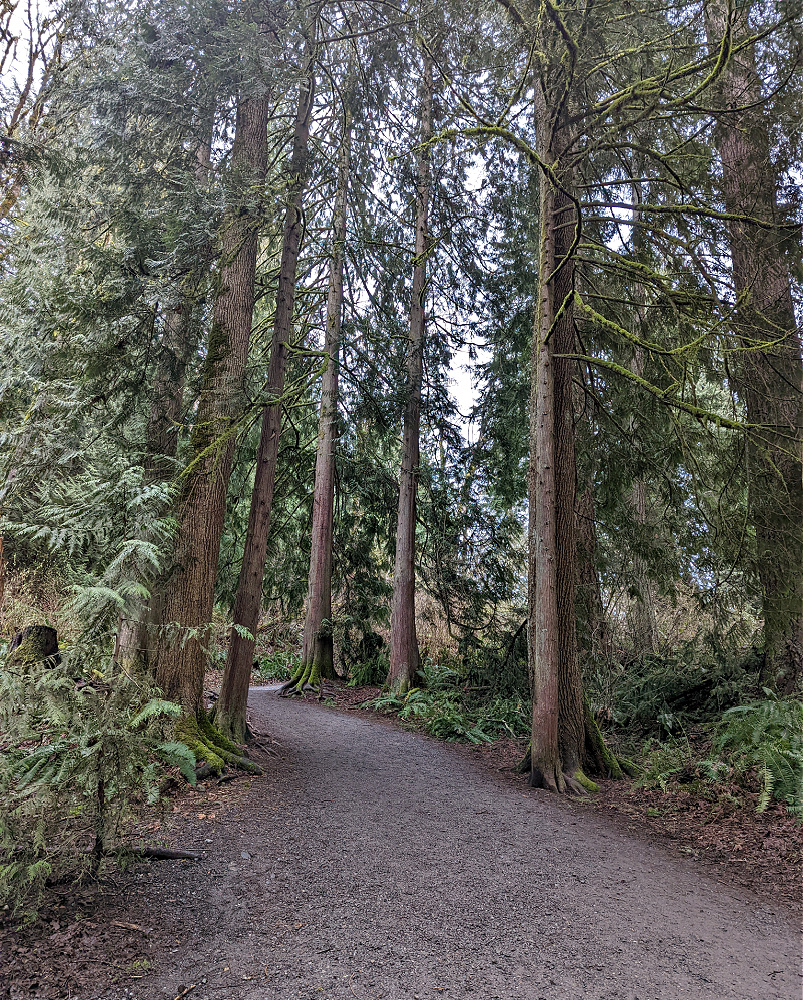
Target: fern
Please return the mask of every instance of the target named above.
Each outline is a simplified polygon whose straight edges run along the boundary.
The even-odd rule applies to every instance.
[[[786,803],[791,812],[800,815],[803,804],[803,702],[793,698],[779,698],[765,688],[765,699],[733,708],[725,713],[714,743],[714,749],[730,762],[735,774],[742,775],[755,768],[761,783],[758,805],[759,812],[765,810],[773,799]]]
[[[131,729],[135,729],[148,720],[161,716],[172,718],[178,718],[181,714],[181,708],[177,704],[157,698],[151,698],[141,710],[130,722]]]
[[[427,662],[418,673],[426,687],[412,688],[403,696],[390,691],[384,692],[361,706],[388,714],[396,714],[404,721],[413,721],[433,736],[448,741],[462,741],[474,744],[489,743],[504,736],[522,737],[530,730],[529,707],[519,698],[496,698],[487,703],[472,707],[465,705],[459,671]]]

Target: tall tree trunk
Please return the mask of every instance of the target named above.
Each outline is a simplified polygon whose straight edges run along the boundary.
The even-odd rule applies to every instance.
[[[282,403],[278,401],[264,408],[248,525],[233,614],[234,625],[219,698],[214,720],[223,733],[241,741],[245,734],[245,712],[260,610],[282,419]],[[316,56],[316,15],[313,16],[305,50],[305,73],[300,86],[299,101],[295,120],[290,172],[291,182],[288,193],[267,386],[268,396],[280,400],[284,389],[287,349],[292,328],[297,262],[304,225],[303,212],[303,196],[308,166],[308,142],[315,87],[314,64]]]
[[[420,663],[415,616],[415,550],[416,504],[420,454],[420,424],[425,326],[426,259],[429,248],[429,210],[431,187],[430,142],[432,135],[433,83],[433,60],[426,51],[423,58],[423,76],[421,89],[420,142],[417,158],[416,233],[407,361],[407,394],[404,414],[395,561],[393,582],[389,671],[387,681],[392,690],[406,691],[413,682]]]
[[[633,636],[634,652],[637,657],[645,653],[656,653],[658,648],[658,633],[652,585],[646,561],[639,551],[632,554],[632,573],[635,595],[629,614]],[[631,183],[633,201],[632,254],[642,263],[643,230],[640,224],[642,213],[642,183],[640,177],[644,171],[641,154],[634,154],[634,172],[636,176]],[[634,477],[631,490],[631,503],[634,519],[641,534],[647,530],[647,483],[641,475]],[[633,295],[633,305],[639,329],[643,329],[647,321],[646,299],[644,286],[637,282]],[[632,371],[640,377],[644,376],[646,365],[645,349],[636,345],[632,361]],[[635,439],[639,421],[632,416],[629,429]]]
[[[196,249],[189,262],[178,302],[167,307],[164,318],[164,331],[158,347],[158,360],[146,429],[143,462],[145,484],[165,483],[177,477],[175,461],[183,412],[186,371],[191,355],[197,348],[198,331],[194,324],[195,303],[198,287],[208,274],[212,247],[206,239]],[[170,567],[166,565],[151,583],[149,598],[136,615],[121,616],[114,656],[128,672],[147,669],[155,653],[158,629],[161,625]],[[214,121],[214,108],[208,123],[207,137],[196,149],[194,173],[197,184],[201,186],[207,184],[211,165],[211,149]]]
[[[800,333],[796,323],[790,276],[782,247],[782,234],[778,226],[777,179],[771,163],[768,128],[762,105],[761,83],[756,68],[754,47],[750,45],[733,54],[721,78],[722,110],[715,133],[722,166],[723,194],[727,213],[741,218],[729,220],[729,238],[737,303],[735,325],[742,353],[736,376],[746,403],[747,421],[753,428],[749,448],[749,505],[756,536],[756,570],[761,585],[767,677],[781,691],[795,690],[803,679],[803,457],[803,370]],[[722,0],[708,0],[705,8],[709,47],[718,48],[728,31],[728,4]],[[737,8],[732,24],[733,42],[750,38],[749,5]]]
[[[575,354],[573,305],[574,285],[573,241],[577,220],[575,206],[570,196],[571,175],[560,163],[561,149],[568,145],[565,123],[555,129],[540,80],[536,85],[536,107],[539,155],[552,169],[552,179],[542,169],[540,177],[541,240],[538,309],[533,333],[529,483],[529,631],[531,674],[533,679],[533,716],[531,750],[531,785],[561,791],[580,788],[584,747],[584,714],[582,684],[577,650],[575,592],[575,509],[576,477],[573,378],[575,363],[568,355]]]
[[[145,484],[169,481],[175,474],[174,462],[177,452],[179,426],[181,418],[186,367],[193,341],[191,321],[192,303],[186,302],[168,310],[164,322],[164,331],[146,430],[146,443],[143,461]],[[156,627],[160,624],[165,594],[158,580],[152,583],[150,597],[139,613],[121,617],[118,632],[115,657],[129,673],[148,668]]]
[[[163,638],[155,658],[156,681],[169,697],[179,701],[188,713],[197,714],[202,706],[202,688],[206,663],[205,650],[214,601],[214,588],[225,510],[225,501],[235,442],[236,423],[245,406],[244,379],[253,315],[255,278],[262,194],[267,168],[267,127],[270,108],[270,94],[239,99],[231,168],[232,180],[239,186],[236,203],[229,212],[222,233],[222,267],[208,344],[202,387],[191,439],[191,459],[184,476],[179,503],[179,524],[176,541],[175,564],[164,608],[164,621],[178,627],[177,641],[169,645]]]
[[[300,674],[295,680],[297,684],[316,683],[320,678],[334,677],[333,639],[331,626],[332,610],[332,562],[335,450],[338,433],[339,359],[343,297],[343,278],[347,221],[353,90],[351,79],[354,69],[350,65],[334,213],[326,326],[325,347],[328,360],[322,384],[313,502],[308,597]]]

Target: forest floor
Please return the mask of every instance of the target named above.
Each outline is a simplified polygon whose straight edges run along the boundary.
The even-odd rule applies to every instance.
[[[355,693],[341,692],[338,706],[280,699],[273,690],[255,689],[251,695],[252,720],[267,734],[263,776],[184,790],[170,801],[170,813],[143,832],[152,842],[204,851],[201,862],[138,863],[124,872],[108,871],[98,885],[55,895],[38,923],[24,930],[0,929],[0,997],[90,1000],[257,1000],[325,997],[334,1000],[413,1000],[436,997],[530,1000],[634,1000],[800,998],[800,899],[781,869],[774,887],[758,874],[759,894],[745,887],[744,866],[755,852],[752,843],[729,843],[721,832],[717,856],[699,835],[702,814],[689,802],[686,815],[699,834],[667,840],[673,824],[684,827],[683,802],[673,811],[607,788],[593,805],[533,790],[510,770],[521,750],[513,743],[479,751],[433,740],[374,714],[346,710]]]

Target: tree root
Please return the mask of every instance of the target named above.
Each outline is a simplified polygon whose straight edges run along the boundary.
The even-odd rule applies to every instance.
[[[599,791],[599,787],[585,775],[580,768],[572,774],[570,774],[559,769],[546,771],[536,768],[531,773],[529,784],[533,787],[543,788],[556,793],[568,793],[581,796],[591,792]]]
[[[320,670],[314,662],[309,662],[298,667],[292,676],[279,690],[279,695],[285,697],[292,695],[299,695],[308,690],[318,691],[322,680]]]
[[[150,860],[202,860],[203,854],[199,852],[154,847],[138,848],[132,848],[127,847],[121,848],[119,852],[107,852],[110,854],[121,853]]]
[[[262,774],[263,770],[255,763],[246,759],[243,754],[243,748],[229,740],[215,728],[204,713],[198,718],[186,715],[176,723],[176,736],[193,751],[198,762],[204,761],[208,771],[205,776],[213,774],[220,775],[227,764],[253,774]]]

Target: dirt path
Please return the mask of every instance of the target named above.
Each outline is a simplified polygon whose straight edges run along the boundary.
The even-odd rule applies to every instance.
[[[284,747],[264,779],[257,779],[241,808],[211,822],[187,820],[175,841],[208,851],[202,864],[164,863],[134,877],[118,911],[139,922],[151,914],[153,933],[174,946],[158,956],[152,974],[93,993],[104,1000],[189,997],[198,1000],[326,997],[335,1000],[458,998],[638,1000],[801,998],[801,936],[788,915],[711,881],[696,868],[618,830],[579,807],[538,792],[523,792],[445,746],[390,726],[314,704],[280,701],[273,692],[252,691],[251,704],[258,723]]]

